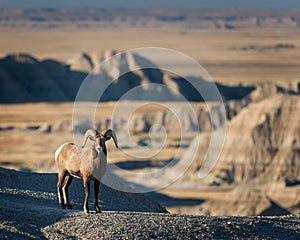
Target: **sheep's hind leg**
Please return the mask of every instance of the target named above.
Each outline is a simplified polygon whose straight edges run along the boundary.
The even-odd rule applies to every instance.
[[[68,193],[68,189],[72,181],[73,178],[74,177],[68,174],[65,177],[64,183],[63,186],[63,193],[65,201],[65,206],[69,209],[73,209],[72,205],[70,203]]]
[[[60,204],[62,209],[65,209],[65,206],[63,197],[63,193],[62,189],[65,178],[65,173],[67,172],[63,171],[61,172],[59,172],[58,175],[57,192],[58,191],[59,204]]]
[[[89,213],[88,202],[90,191],[89,179],[88,178],[84,178],[83,181],[85,192],[84,210],[85,213]]]
[[[94,201],[94,205],[96,212],[97,213],[101,213],[100,206],[99,208],[98,201],[98,195],[99,191],[100,181],[96,180],[94,182],[94,197],[95,197]]]

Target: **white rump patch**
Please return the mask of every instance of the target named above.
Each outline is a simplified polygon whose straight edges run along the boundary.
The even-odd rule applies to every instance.
[[[59,147],[55,152],[55,160],[56,160],[62,149],[66,144],[67,144],[69,143],[65,143]]]

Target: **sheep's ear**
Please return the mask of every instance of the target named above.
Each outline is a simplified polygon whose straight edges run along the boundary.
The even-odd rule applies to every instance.
[[[93,141],[95,141],[95,138],[91,136],[89,136],[89,139]]]

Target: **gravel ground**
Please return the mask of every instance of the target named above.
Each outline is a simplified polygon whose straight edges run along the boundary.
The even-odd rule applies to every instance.
[[[300,215],[294,215],[275,217],[209,217],[186,215],[167,214],[158,204],[139,194],[129,194],[113,190],[102,186],[102,194],[109,194],[99,201],[104,213],[97,214],[93,211],[89,214],[83,213],[81,205],[82,198],[73,197],[74,210],[63,210],[58,207],[55,184],[56,178],[55,174],[43,174],[21,173],[0,168],[0,239],[38,239],[42,238],[53,239],[300,239]]]
[[[179,215],[162,213],[124,212],[113,212],[109,211],[98,214],[93,213],[89,214],[85,214],[81,212],[70,211],[66,213],[56,210],[48,208],[31,210],[27,208],[26,210],[19,208],[16,210],[1,209],[1,218],[0,233],[1,239],[21,239],[36,238],[59,239],[300,239],[300,220],[299,216],[270,217],[203,217],[187,215]]]

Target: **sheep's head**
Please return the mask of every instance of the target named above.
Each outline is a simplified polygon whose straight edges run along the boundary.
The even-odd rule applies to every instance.
[[[114,131],[110,129],[107,130],[100,133],[98,131],[91,129],[90,129],[86,131],[84,138],[83,146],[81,147],[85,147],[86,144],[88,139],[89,139],[95,142],[94,145],[95,145],[95,149],[99,152],[105,147],[105,143],[106,141],[111,139],[112,138],[114,142],[116,147],[118,148],[118,144],[116,135]]]

